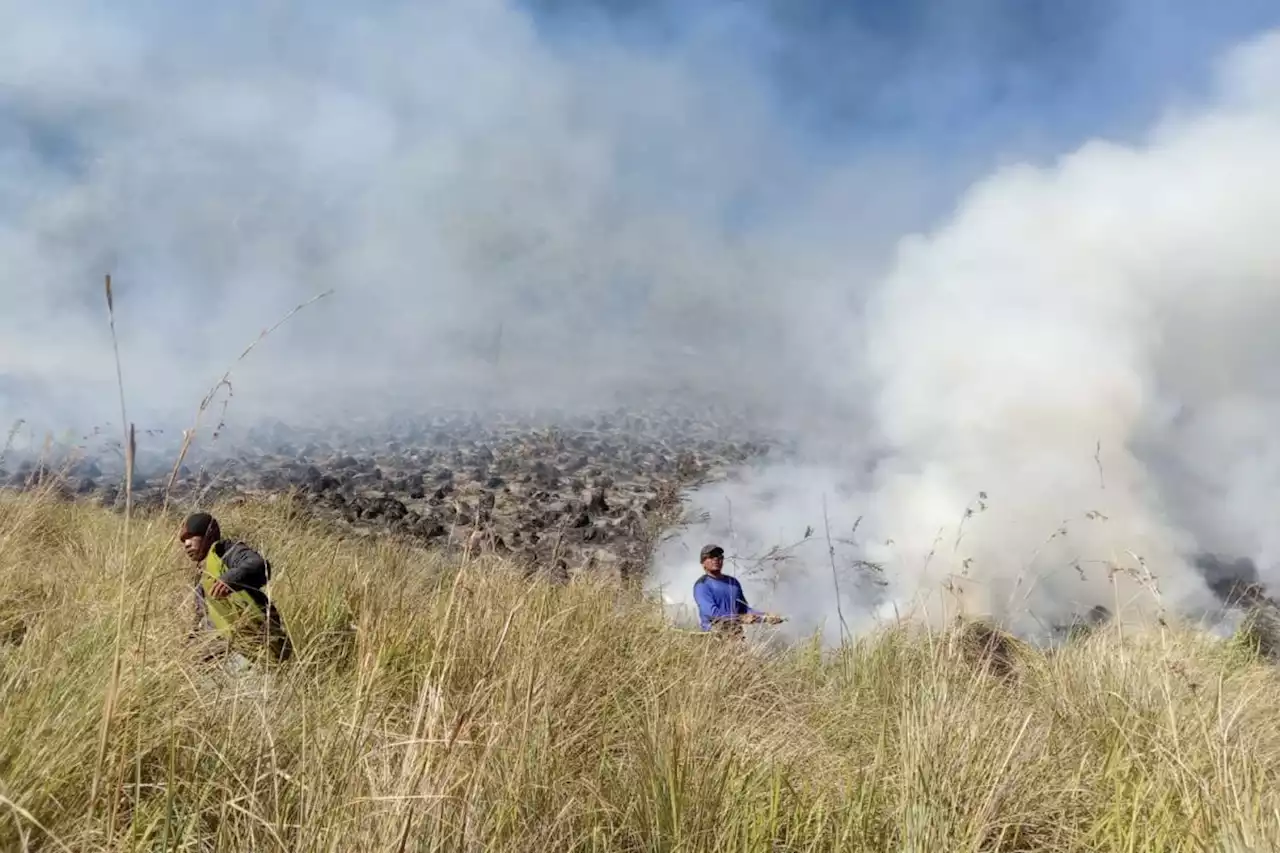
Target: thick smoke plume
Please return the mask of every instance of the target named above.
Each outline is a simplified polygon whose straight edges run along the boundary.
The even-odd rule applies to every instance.
[[[1234,0],[1214,10],[1156,14],[1146,1],[1071,4],[1069,13],[983,1],[878,3],[618,3],[611,0],[447,0],[430,3],[221,3],[197,9],[150,3],[0,2],[0,419],[28,418],[33,428],[98,425],[118,418],[100,281],[113,274],[131,418],[149,426],[187,426],[195,402],[260,330],[312,295],[333,288],[336,295],[299,315],[235,371],[233,418],[302,420],[444,404],[526,403],[588,405],[663,395],[688,402],[716,396],[762,409],[850,416],[865,406],[838,347],[858,337],[858,303],[897,235],[924,225],[958,186],[995,159],[1055,149],[1062,137],[1145,114],[1149,90],[1189,71],[1187,56],[1266,17],[1269,0]],[[1144,42],[1137,71],[1132,42]]]
[[[886,455],[864,476],[851,461],[820,456],[818,468],[782,463],[699,496],[700,507],[714,519],[711,530],[695,529],[671,544],[659,562],[677,600],[698,570],[688,551],[700,538],[720,537],[761,580],[747,586],[760,603],[793,611],[800,629],[839,630],[835,591],[844,574],[843,614],[854,630],[874,618],[931,608],[934,619],[959,611],[999,616],[1025,635],[1042,635],[1057,623],[1098,606],[1140,617],[1166,610],[1198,616],[1214,603],[1191,558],[1202,550],[1248,556],[1274,584],[1280,561],[1275,511],[1280,504],[1280,341],[1280,244],[1271,234],[1280,217],[1280,32],[1244,47],[1225,62],[1211,104],[1168,114],[1136,145],[1094,140],[1048,167],[1010,166],[973,186],[943,227],[902,240],[892,270],[874,287],[851,370],[866,367],[877,447]],[[800,539],[808,528],[815,532],[785,560],[762,559],[766,544]],[[837,538],[834,559],[824,536],[829,528]],[[833,505],[824,524],[823,497]],[[847,535],[859,518],[857,542]]]
[[[648,394],[780,399],[811,355],[808,332],[843,294],[833,270],[847,271],[874,233],[845,245],[838,256],[808,223],[845,211],[852,225],[872,217],[832,190],[878,168],[875,161],[834,171],[811,167],[749,62],[733,56],[734,24],[689,24],[694,34],[652,50],[605,37],[556,42],[543,34],[530,10],[499,0],[374,5],[359,15],[318,4],[273,11],[254,3],[222,4],[186,18],[147,4],[105,10],[67,1],[13,8],[0,35],[0,297],[0,416],[80,428],[113,419],[114,377],[101,288],[103,273],[113,273],[131,417],[148,425],[186,426],[201,395],[261,329],[315,293],[334,288],[335,296],[301,313],[236,370],[233,417],[299,420],[441,405],[604,403]],[[864,186],[856,206],[875,200],[882,220],[900,192]]]

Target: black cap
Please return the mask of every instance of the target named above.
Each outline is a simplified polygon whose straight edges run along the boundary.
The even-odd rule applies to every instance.
[[[217,521],[209,513],[200,512],[189,515],[182,526],[183,538],[194,536],[206,536],[212,531],[216,537],[219,532]]]
[[[715,544],[708,544],[703,546],[700,553],[700,561],[707,559],[709,557],[724,557],[724,552],[723,548]]]

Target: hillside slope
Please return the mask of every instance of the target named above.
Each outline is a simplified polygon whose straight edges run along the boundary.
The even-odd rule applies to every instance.
[[[341,540],[278,503],[221,508],[225,530],[259,545],[278,568],[273,591],[298,646],[298,658],[271,674],[234,677],[202,668],[184,651],[190,570],[173,538],[177,519],[134,521],[126,553],[120,516],[98,508],[4,494],[0,506],[0,849],[340,851],[447,850],[739,851],[762,850],[1262,850],[1280,846],[1280,728],[1275,725],[1280,678],[1240,646],[1173,629],[1137,636],[1099,633],[1050,655],[1014,647],[1006,678],[978,668],[967,642],[895,628],[832,657],[807,646],[778,654],[675,630],[637,593],[585,575],[562,587],[530,580],[490,557],[464,564],[380,542]],[[120,689],[101,761],[98,743],[120,612],[126,620],[120,642]]]

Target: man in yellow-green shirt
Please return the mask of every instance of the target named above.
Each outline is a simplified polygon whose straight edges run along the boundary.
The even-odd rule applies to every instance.
[[[271,566],[258,552],[243,542],[223,538],[218,522],[210,513],[198,512],[187,517],[179,531],[179,539],[187,555],[200,569],[194,588],[197,631],[214,633],[224,646],[224,651],[239,653],[252,658],[264,650],[278,662],[291,657],[291,643],[281,617],[264,590],[270,578]]]

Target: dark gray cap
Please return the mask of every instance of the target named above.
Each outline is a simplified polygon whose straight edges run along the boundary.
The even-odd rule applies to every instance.
[[[700,553],[700,561],[707,559],[709,557],[724,557],[724,551],[721,546],[714,544],[708,544],[703,546]]]

